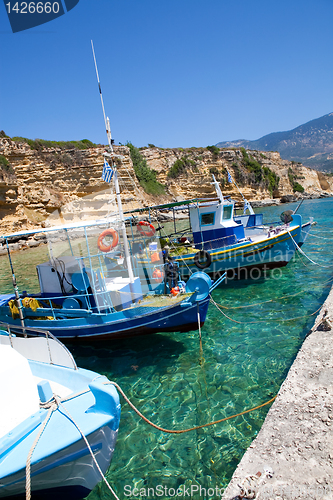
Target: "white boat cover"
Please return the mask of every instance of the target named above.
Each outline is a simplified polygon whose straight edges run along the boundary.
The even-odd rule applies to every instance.
[[[31,371],[28,360],[11,347],[4,345],[0,345],[0,439],[31,415],[39,411],[39,399],[37,386]]]

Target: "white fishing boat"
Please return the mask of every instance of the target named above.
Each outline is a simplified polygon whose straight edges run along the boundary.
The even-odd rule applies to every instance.
[[[312,224],[312,220],[303,225],[302,215],[290,211],[282,213],[280,221],[269,223],[263,221],[263,214],[255,214],[249,202],[245,199],[244,214],[237,216],[235,212],[235,202],[228,197],[223,197],[219,184],[213,176],[213,182],[217,194],[216,198],[204,199],[194,199],[155,206],[130,212],[133,216],[142,218],[144,211],[148,212],[146,222],[156,220],[160,222],[159,233],[162,249],[166,250],[178,266],[180,277],[185,280],[196,270],[203,270],[215,278],[226,272],[232,276],[238,276],[245,270],[244,276],[252,277],[252,269],[259,270],[266,270],[287,265],[293,257],[298,247],[304,243]],[[166,213],[172,218],[172,223],[166,224],[161,223]],[[144,266],[150,265],[143,254],[140,264]],[[183,217],[176,217],[181,210]]]

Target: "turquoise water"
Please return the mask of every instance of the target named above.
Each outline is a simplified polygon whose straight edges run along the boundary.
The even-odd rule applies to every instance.
[[[320,267],[310,263],[303,255],[298,255],[287,267],[268,272],[266,276],[253,280],[233,281],[213,292],[213,300],[222,307],[223,314],[211,303],[202,333],[202,353],[200,349],[198,332],[159,334],[121,341],[81,346],[70,346],[78,365],[104,374],[118,383],[140,411],[155,423],[169,429],[184,429],[232,415],[265,402],[276,394],[316,316],[315,312],[325,300],[332,283],[333,267]],[[225,488],[243,454],[260,429],[270,406],[211,427],[178,435],[165,434],[147,425],[122,400],[122,414],[117,445],[107,477],[120,498],[171,498],[178,487]],[[306,221],[312,215],[317,222],[302,249],[313,260],[326,266],[333,265],[333,199],[304,201],[300,210]],[[38,287],[33,265],[46,259],[46,246],[12,255],[21,291],[33,282]],[[0,263],[1,292],[12,291],[6,258],[2,256]],[[265,221],[278,220],[282,210],[294,209],[295,203],[282,206],[263,209]],[[105,485],[101,482],[89,496],[89,500],[114,498]],[[221,498],[211,492],[206,495],[195,495],[191,498]],[[32,268],[32,275],[26,268],[28,261]]]

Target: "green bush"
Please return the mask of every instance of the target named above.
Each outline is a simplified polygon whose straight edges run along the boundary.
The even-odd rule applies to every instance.
[[[3,170],[9,173],[14,173],[14,170],[12,166],[8,160],[7,160],[5,156],[1,155],[0,156],[0,170]]]
[[[133,163],[133,167],[137,178],[140,184],[147,193],[155,195],[164,194],[165,190],[164,186],[158,182],[156,178],[157,172],[153,170],[149,167],[145,158],[141,154],[138,148],[128,141],[126,145],[130,150],[130,155]]]
[[[263,184],[269,191],[272,197],[274,192],[278,187],[280,179],[272,170],[267,167],[261,166],[259,162],[252,158],[250,158],[245,149],[241,147],[241,151],[243,156],[243,161],[245,166],[248,171],[254,174],[254,180],[255,184]]]
[[[263,179],[263,171],[261,165],[255,160],[249,157],[245,149],[241,147],[241,150],[243,157],[244,164],[248,171],[254,173],[255,178],[255,182],[259,184]]]
[[[184,156],[181,158],[176,160],[175,162],[170,169],[167,175],[167,177],[172,178],[176,178],[181,175],[185,173],[187,170],[192,169],[197,170],[195,161],[190,159],[186,156]]]
[[[87,139],[79,140],[81,141],[53,141],[38,139],[33,140],[22,137],[13,137],[12,140],[16,142],[23,142],[29,145],[31,149],[40,151],[46,148],[58,148],[66,150],[71,149],[77,149],[81,150],[89,148],[98,147],[98,145],[94,143]]]
[[[207,146],[207,148],[206,149],[210,151],[215,156],[216,156],[220,153],[220,149],[217,146],[213,145],[211,146]]]
[[[288,171],[288,175],[289,181],[292,187],[293,191],[294,192],[298,192],[302,193],[304,192],[304,188],[297,182],[297,176],[289,166]]]
[[[293,190],[294,192],[298,192],[303,193],[304,191],[304,187],[297,182],[296,181],[293,185]]]
[[[277,174],[267,167],[261,167],[263,168],[264,176],[266,180],[268,183],[268,189],[271,195],[272,196],[273,196],[273,192],[278,189],[280,178]]]
[[[210,167],[209,172],[210,170],[210,174],[214,175],[215,177],[219,176],[219,172],[220,173],[218,169],[216,168],[218,167],[212,166],[214,167]]]
[[[9,161],[4,157],[6,156],[0,155],[0,167],[6,169],[7,169],[9,165]]]

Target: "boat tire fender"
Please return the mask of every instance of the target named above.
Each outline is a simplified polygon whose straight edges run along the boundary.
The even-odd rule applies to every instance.
[[[112,228],[110,228],[105,230],[100,234],[98,238],[97,245],[100,251],[105,252],[109,252],[111,249],[116,247],[119,241],[119,237],[117,231]],[[111,245],[106,245],[103,241],[106,236],[111,236],[113,241],[109,244]]]
[[[210,266],[211,262],[211,257],[209,253],[205,250],[201,250],[195,254],[194,258],[194,262],[196,266],[200,269],[204,269]]]
[[[148,237],[150,237],[154,236],[155,232],[155,227],[147,221],[141,221],[137,224],[137,228],[141,235]]]

